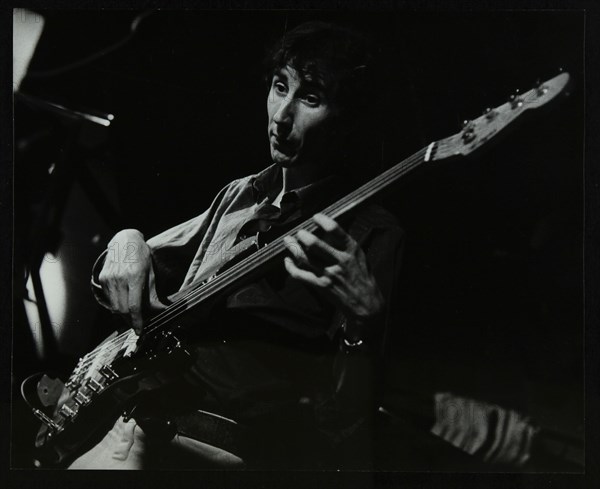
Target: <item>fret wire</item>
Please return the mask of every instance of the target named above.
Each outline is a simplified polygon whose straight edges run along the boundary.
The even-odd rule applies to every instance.
[[[110,347],[102,351],[103,354],[111,354],[116,350],[129,346],[135,343],[128,335],[130,331],[131,330],[127,330],[123,335],[127,335],[127,338],[124,338],[122,342],[119,344],[111,344]],[[87,366],[94,362],[88,362]],[[107,345],[108,347],[108,344],[104,344]]]
[[[114,352],[114,350],[122,348],[125,343],[129,340],[127,340],[130,330],[127,330],[110,341],[97,346],[95,350],[93,350],[94,354],[88,358],[82,363],[76,367],[81,369],[89,367],[95,360],[99,353],[105,354]]]

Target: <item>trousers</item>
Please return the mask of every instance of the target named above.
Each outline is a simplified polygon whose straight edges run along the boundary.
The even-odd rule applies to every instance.
[[[228,469],[245,469],[244,460],[238,456],[222,449],[176,433],[170,441],[156,440],[146,434],[133,418],[126,421],[121,416],[99,443],[77,458],[69,465],[68,470],[83,470],[87,469],[98,470],[128,470],[161,469],[201,469],[205,468]]]

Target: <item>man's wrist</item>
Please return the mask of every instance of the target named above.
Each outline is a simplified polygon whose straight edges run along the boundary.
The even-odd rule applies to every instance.
[[[343,339],[349,343],[353,344],[363,340],[366,335],[366,325],[365,321],[354,319],[347,319],[344,324],[343,331]]]
[[[341,336],[340,343],[340,347],[341,351],[347,354],[362,352],[369,350],[368,343],[363,339],[356,336],[353,339],[347,338],[345,332]]]
[[[342,341],[345,347],[354,348],[362,346],[365,342],[361,339],[349,340],[343,336]]]
[[[381,314],[376,314],[371,316],[351,317],[347,317],[343,326],[343,338],[350,343],[356,343],[360,341],[366,341],[381,318]]]

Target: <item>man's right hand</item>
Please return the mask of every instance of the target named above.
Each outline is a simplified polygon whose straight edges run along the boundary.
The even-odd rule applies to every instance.
[[[112,312],[121,314],[131,321],[132,327],[140,334],[143,324],[143,314],[147,308],[159,310],[165,307],[159,300],[156,293],[155,280],[151,257],[150,249],[140,231],[133,229],[125,229],[116,234],[107,245],[108,251],[102,269],[98,275],[98,279],[102,287],[107,301]]]

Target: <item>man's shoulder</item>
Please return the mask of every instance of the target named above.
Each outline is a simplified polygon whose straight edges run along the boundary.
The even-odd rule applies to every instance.
[[[348,231],[357,241],[362,242],[375,232],[381,234],[388,235],[390,240],[396,242],[401,242],[404,236],[404,231],[395,215],[379,204],[375,203],[369,203],[360,207],[354,214],[349,226]]]
[[[235,179],[226,184],[216,196],[216,200],[222,205],[228,205],[240,198],[246,200],[246,196],[251,190],[253,186],[253,182],[257,175],[252,174]]]
[[[254,186],[256,181],[256,185],[262,185],[261,181],[273,178],[273,173],[277,170],[276,165],[271,165],[261,170],[233,180],[226,185],[225,189],[234,193],[247,188]]]
[[[367,226],[370,228],[402,230],[401,226],[396,216],[380,204],[374,203],[369,203],[359,208],[354,217],[355,221]]]
[[[246,176],[240,177],[233,180],[228,183],[225,188],[229,190],[233,190],[234,191],[242,188],[246,188],[252,181],[257,175],[252,174]]]

